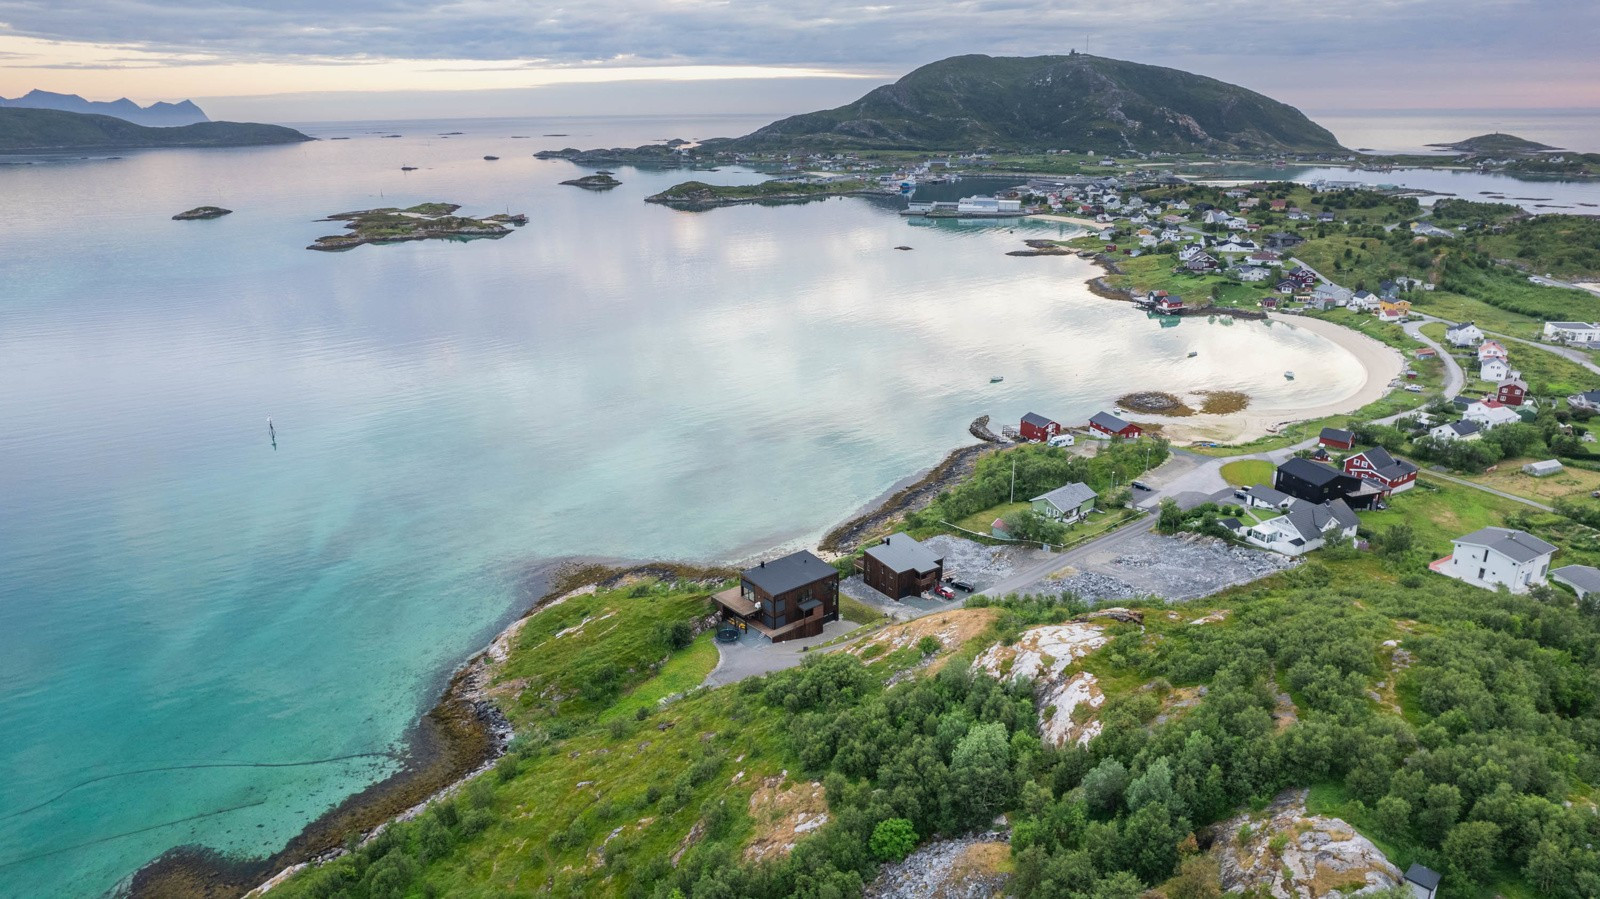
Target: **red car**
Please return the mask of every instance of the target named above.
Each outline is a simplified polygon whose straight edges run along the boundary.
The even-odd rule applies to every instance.
[[[955,596],[954,592],[949,588],[942,585],[936,585],[932,588],[932,592],[946,600],[953,600]]]

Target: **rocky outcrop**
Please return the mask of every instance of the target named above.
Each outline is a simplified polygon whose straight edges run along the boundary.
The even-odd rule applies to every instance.
[[[608,174],[595,174],[558,182],[562,185],[574,186],[590,190],[608,190],[623,183]]]
[[[1214,826],[1211,852],[1219,864],[1222,889],[1227,892],[1261,890],[1278,899],[1313,899],[1369,889],[1382,889],[1400,885],[1402,874],[1376,846],[1340,819],[1308,814],[1305,803],[1308,791],[1301,789],[1281,793],[1263,812],[1243,814]]]
[[[1009,834],[1002,831],[990,831],[969,837],[933,840],[916,850],[902,862],[886,865],[864,893],[868,899],[925,899],[930,896],[945,899],[986,899],[1003,895],[1010,876],[1005,870],[1010,856]]]

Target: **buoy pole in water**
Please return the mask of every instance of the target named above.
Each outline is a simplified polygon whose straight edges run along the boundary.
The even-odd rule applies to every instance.
[[[276,443],[275,428],[270,417],[268,419],[269,437],[273,449],[276,450],[277,446]]]

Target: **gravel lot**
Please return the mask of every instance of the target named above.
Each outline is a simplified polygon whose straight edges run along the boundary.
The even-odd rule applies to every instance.
[[[1018,567],[1044,557],[1042,552],[1030,546],[987,546],[964,538],[940,534],[922,542],[944,559],[945,572],[971,584],[980,591],[1012,575]]]
[[[1191,535],[1167,536],[1150,533],[1100,555],[1092,555],[1075,568],[1040,583],[1045,591],[1066,590],[1095,601],[1118,600],[1153,594],[1169,600],[1186,600],[1208,595],[1238,584],[1245,583],[1294,566],[1296,561],[1275,553],[1232,546],[1218,539]]]

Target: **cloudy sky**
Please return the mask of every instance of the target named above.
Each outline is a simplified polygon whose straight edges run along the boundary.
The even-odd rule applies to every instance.
[[[1245,85],[1309,110],[1459,108],[1600,107],[1600,61],[1591,42],[1600,31],[1600,3],[1595,0],[1133,0],[1116,4],[1070,0],[802,0],[207,0],[0,0],[0,97],[39,87],[104,99],[197,99],[217,117],[299,120],[360,118],[365,111],[422,116],[662,112],[794,112],[843,102],[920,64],[954,54],[1029,55],[1079,50],[1195,71]]]

